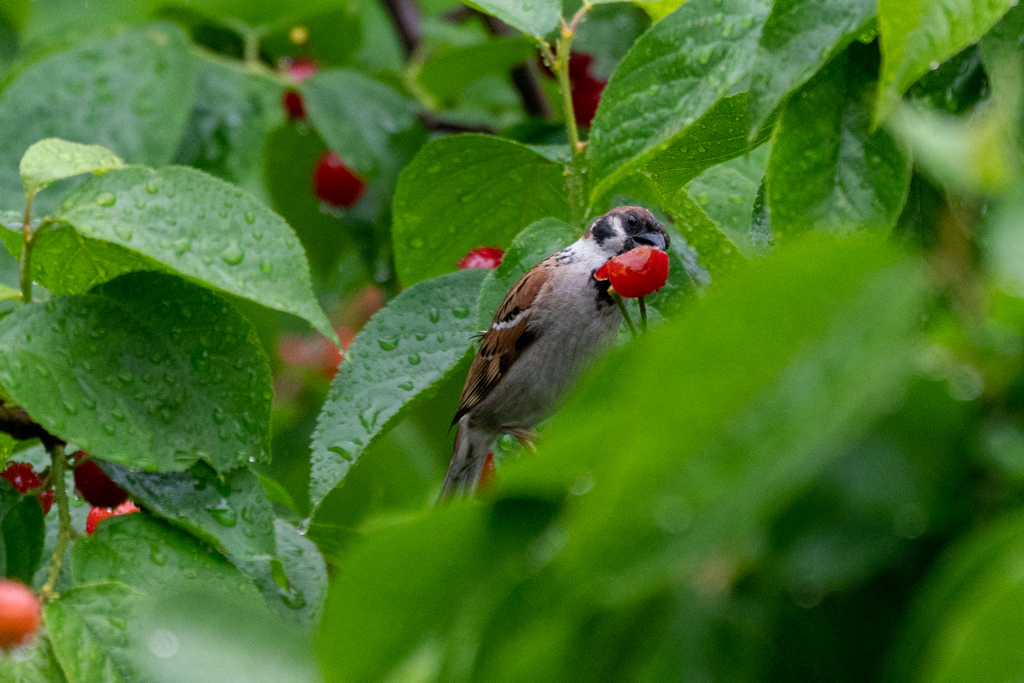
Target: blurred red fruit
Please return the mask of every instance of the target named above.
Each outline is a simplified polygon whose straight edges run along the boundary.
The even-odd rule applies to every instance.
[[[363,195],[366,186],[363,180],[344,164],[340,157],[331,150],[322,155],[315,166],[313,180],[314,191],[317,197],[329,204],[344,208],[350,208],[356,204]]]
[[[302,97],[297,91],[291,90],[286,90],[282,96],[282,106],[289,120],[300,120],[305,119],[306,114]]]
[[[109,478],[96,463],[90,460],[83,461],[84,458],[88,458],[88,454],[80,450],[75,453],[75,460],[77,464],[74,470],[74,479],[76,487],[86,501],[93,506],[103,508],[113,508],[128,500],[128,493]]]
[[[569,73],[572,86],[572,93],[573,107],[578,125],[585,127],[590,126],[598,105],[603,89],[608,81],[596,78],[589,73],[593,62],[593,56],[587,53],[579,52],[574,52],[570,54]]]
[[[24,493],[41,487],[43,483],[30,464],[11,462],[0,475],[0,476],[8,480],[18,493]],[[43,509],[44,515],[48,513],[52,506],[54,494],[52,488],[39,494],[39,499]]]
[[[615,291],[625,298],[635,298],[648,295],[660,289],[666,283],[669,270],[669,259],[665,252],[649,246],[643,245],[610,259],[595,272],[594,277],[598,280],[609,280]]]
[[[486,458],[481,474],[478,486],[478,491],[483,491],[490,487],[493,483],[496,477],[496,470],[493,457],[493,452],[489,452]]]
[[[37,631],[39,623],[39,603],[33,592],[21,582],[13,580],[0,579],[0,650],[7,649],[23,644]]]
[[[295,334],[284,334],[279,337],[277,343],[278,355],[286,365],[300,367],[309,367],[316,370],[327,379],[333,378],[343,357],[342,351],[323,335],[308,337]],[[354,337],[351,331],[344,327],[338,326],[336,330],[342,345],[341,349],[347,349]]]
[[[458,269],[477,268],[482,268],[493,269],[500,265],[504,255],[504,250],[494,247],[482,247],[468,251],[466,256],[457,262]]]
[[[126,501],[113,509],[98,507],[93,507],[89,513],[86,522],[85,530],[88,535],[93,534],[100,522],[107,518],[141,511],[140,509],[132,503]]]
[[[291,77],[295,82],[300,83],[314,74],[318,71],[318,65],[313,59],[301,58],[292,58],[288,63],[286,70]]]

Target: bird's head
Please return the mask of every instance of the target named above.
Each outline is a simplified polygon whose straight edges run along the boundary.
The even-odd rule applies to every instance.
[[[594,242],[597,247],[609,258],[625,253],[641,245],[647,245],[663,250],[667,249],[670,241],[669,236],[659,221],[645,208],[634,206],[622,206],[613,209],[593,222],[585,236]]]

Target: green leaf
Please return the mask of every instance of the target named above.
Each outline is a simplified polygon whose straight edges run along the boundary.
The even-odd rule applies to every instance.
[[[670,145],[647,163],[645,169],[665,194],[671,195],[675,189],[681,187],[707,169],[747,153],[770,139],[777,120],[776,115],[766,119],[755,139],[748,142],[746,131],[747,119],[747,93],[724,97],[700,118],[699,124],[673,139]]]
[[[470,269],[444,275],[408,288],[372,317],[350,346],[335,378],[317,423],[312,442],[311,506],[314,510],[327,494],[340,483],[363,451],[392,424],[407,407],[430,394],[466,357],[471,348],[477,320],[476,303],[480,285],[487,272],[480,269]]]
[[[536,47],[525,37],[494,38],[477,45],[442,46],[423,64],[418,74],[418,82],[432,94],[445,102],[454,100],[466,86],[489,74],[498,74],[505,76],[510,69],[518,65],[534,54]]]
[[[152,259],[119,245],[97,239],[86,238],[69,226],[51,227],[37,234],[31,261],[33,279],[57,295],[86,293],[95,286],[130,272],[145,270],[162,270],[164,266]]]
[[[455,269],[457,261],[470,250],[482,246],[507,247],[522,229],[539,219],[547,217],[569,220],[561,166],[520,144],[485,135],[465,134],[438,139],[428,143],[401,173],[393,202],[393,232],[395,261],[399,279],[406,286]]]
[[[33,576],[39,566],[42,555],[45,536],[45,529],[41,505],[37,497],[19,495],[7,480],[0,480],[0,577],[20,579],[24,584],[31,585]]]
[[[688,269],[693,273],[695,284],[705,285],[719,276],[731,273],[744,264],[746,260],[736,245],[689,195],[685,189],[680,189],[667,203],[665,208],[673,218],[677,229],[687,243],[695,252],[697,265],[709,274],[706,282],[691,264],[693,256],[687,253],[682,245],[670,244],[672,250],[682,249],[677,255],[688,264]]]
[[[162,166],[171,160],[191,105],[197,70],[185,34],[176,26],[162,23],[127,31],[114,39],[87,39],[66,52],[53,55],[25,69],[0,95],[0,149],[0,208],[19,210],[24,208],[23,183],[17,165],[30,145],[44,138],[56,137],[75,142],[101,145],[128,162]],[[38,212],[50,210],[45,201]]]
[[[317,546],[297,529],[285,521],[279,519],[274,521],[273,527],[276,533],[278,567],[286,578],[286,586],[282,587],[275,581],[272,563],[263,562],[237,565],[256,583],[269,607],[283,619],[312,630],[318,625],[322,613],[328,585],[326,563]]]
[[[876,123],[884,120],[897,104],[901,95],[916,81],[926,73],[979,39],[1015,4],[1015,0],[879,0],[878,11],[882,53],[882,64],[879,76],[879,94],[874,116]]]
[[[825,64],[842,51],[864,30],[876,15],[876,0],[847,0],[841,3],[830,0],[781,0],[775,3],[765,25],[752,71],[749,99],[750,126],[755,129],[787,95],[804,84]]]
[[[0,381],[13,399],[51,432],[100,458],[143,469],[184,470],[201,458],[219,471],[228,471],[253,459],[264,463],[269,457],[269,419],[272,394],[268,364],[251,325],[221,298],[175,277],[150,272],[126,275],[100,289],[101,296],[70,296],[22,307],[0,321]]]
[[[116,483],[126,490],[149,511],[217,548],[237,564],[268,563],[277,553],[273,524],[273,511],[264,489],[253,472],[246,467],[219,476],[203,464],[197,464],[186,472],[157,473],[151,472],[133,472],[126,466],[100,461],[101,468]]]
[[[22,157],[19,168],[26,197],[31,197],[54,181],[86,173],[96,173],[123,167],[124,162],[112,152],[104,147],[97,145],[85,145],[56,138],[47,138],[31,145]]]
[[[913,609],[889,660],[888,681],[908,680],[910,676],[924,683],[941,683],[966,680],[979,683],[1015,680],[1024,674],[1024,657],[1017,646],[1021,632],[1019,615],[1024,606],[1024,584],[1019,569],[1024,559],[1024,524],[1018,511],[966,539],[940,559],[937,567],[912,602]]]
[[[170,270],[197,282],[303,318],[334,341],[336,336],[312,293],[308,263],[291,227],[252,196],[231,185],[195,169],[174,166],[158,170],[133,167],[91,178],[65,197],[56,218],[73,226],[83,236],[116,244],[158,261]]]
[[[577,236],[570,226],[564,222],[553,218],[546,218],[533,223],[517,235],[505,253],[501,264],[487,274],[481,285],[477,305],[477,327],[480,331],[489,329],[497,309],[514,284],[531,268],[575,241]]]
[[[256,587],[236,568],[220,555],[214,552],[195,538],[170,526],[145,512],[115,516],[102,521],[92,535],[76,539],[71,548],[71,577],[75,587],[114,581],[145,593],[154,593],[169,585],[202,576],[204,583],[232,593],[240,604],[263,605]],[[64,659],[58,651],[58,658]]]
[[[464,0],[465,4],[497,18],[528,35],[541,39],[558,24],[561,10],[561,3],[555,0]]]
[[[240,62],[203,52],[198,60],[199,72],[195,101],[175,155],[175,162],[204,170],[259,196],[264,193],[262,166],[265,140],[269,132],[284,119],[284,111],[281,105],[282,85],[264,73],[250,71]]]
[[[765,145],[744,158],[740,157],[710,168],[688,182],[684,188],[729,239],[746,253],[753,250],[750,233],[751,216],[756,196],[763,179],[770,155],[770,146]]]
[[[137,602],[144,596],[140,592],[120,583],[109,582],[63,591],[59,599],[44,606],[44,620],[57,658],[69,683],[133,683],[140,679],[131,664],[129,649],[128,617],[133,603]]]
[[[638,40],[622,60],[604,91],[591,130],[588,151],[593,177],[592,199],[598,197],[636,166],[667,147],[675,136],[685,132],[707,113],[747,72],[753,61],[770,3],[762,0],[690,0],[655,25]],[[739,128],[745,138],[747,125]]]
[[[789,101],[780,123],[768,169],[768,191],[773,235],[778,238],[809,230],[849,231],[870,228],[890,229],[895,223],[905,200],[912,167],[906,154],[885,130],[872,130],[870,109],[865,105],[874,91],[872,60],[863,53],[870,48],[856,43],[850,50],[834,60]]]
[[[345,69],[335,69],[317,73],[303,82],[301,88],[308,117],[330,148],[336,151],[346,164],[364,176],[379,176],[396,165],[393,137],[419,125],[412,104],[393,89],[357,71]]]
[[[40,636],[31,644],[20,649],[17,656],[0,656],[0,683],[66,683],[67,681],[54,655],[52,646],[48,638]]]

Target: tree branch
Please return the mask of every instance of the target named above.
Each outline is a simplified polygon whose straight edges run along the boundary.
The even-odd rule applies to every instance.
[[[519,93],[524,109],[528,115],[542,117],[549,121],[553,115],[553,110],[544,93],[537,70],[528,63],[524,63],[510,70],[510,77],[513,84]],[[497,18],[477,12],[483,19],[485,25],[491,34],[497,36],[507,36],[515,34],[513,29]]]
[[[383,4],[389,15],[401,41],[406,58],[410,57],[419,46],[421,38],[421,31],[422,15],[414,0],[382,0]]]

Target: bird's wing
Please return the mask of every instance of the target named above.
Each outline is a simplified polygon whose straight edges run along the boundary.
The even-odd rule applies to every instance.
[[[552,259],[547,259],[526,273],[510,290],[499,307],[491,326],[482,336],[480,348],[471,366],[452,425],[482,401],[528,346],[536,340],[538,333],[528,328],[532,305],[548,280],[550,267],[554,263]]]

